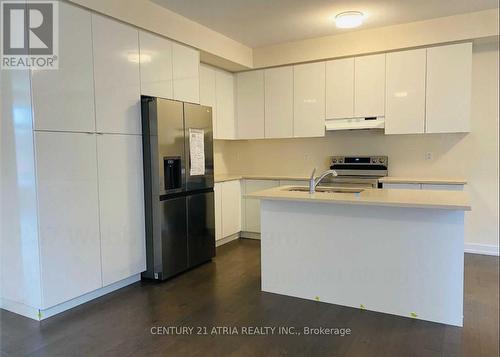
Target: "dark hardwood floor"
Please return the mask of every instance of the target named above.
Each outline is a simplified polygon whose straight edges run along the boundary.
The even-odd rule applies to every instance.
[[[92,356],[104,355],[115,356],[163,355],[168,356],[433,356],[499,356],[499,308],[499,258],[465,254],[465,323],[463,328],[455,327],[272,294],[260,292],[260,243],[256,241],[242,239],[218,248],[214,261],[164,283],[140,282],[41,322],[37,322],[2,310],[0,320],[0,342],[1,356],[71,356],[75,355]],[[235,326],[240,328],[246,326],[287,326],[299,329],[305,326],[350,328],[353,332],[349,336],[263,335],[154,335],[150,329],[157,326],[207,326],[209,330],[213,326]]]

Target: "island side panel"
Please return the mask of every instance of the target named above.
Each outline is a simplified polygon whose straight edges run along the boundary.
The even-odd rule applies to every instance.
[[[381,207],[374,206],[286,201],[261,200],[261,258],[262,290],[264,291],[358,308],[362,306],[369,310],[460,326],[463,322],[463,267],[464,211],[416,208]]]

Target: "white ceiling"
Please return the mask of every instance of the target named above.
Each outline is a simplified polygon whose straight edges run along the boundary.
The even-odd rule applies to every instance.
[[[353,30],[341,30],[336,28],[331,19],[339,12],[353,10],[360,11],[366,14],[365,24],[356,30],[390,25],[483,10],[498,7],[498,0],[363,0],[359,1],[351,0],[151,0],[156,3],[190,19],[251,47],[256,47],[302,39],[342,33]]]

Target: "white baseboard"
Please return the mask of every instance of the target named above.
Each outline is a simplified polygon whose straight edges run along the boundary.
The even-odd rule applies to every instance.
[[[0,299],[0,308],[4,309],[17,314],[36,320],[43,320],[50,317],[97,298],[141,280],[141,274],[137,274],[96,290],[47,309],[40,309],[33,307],[31,307],[4,299]]]
[[[0,298],[0,309],[3,309],[19,315],[21,315],[35,320],[39,320],[39,309],[35,307],[30,306],[4,298]]]
[[[251,239],[255,239],[260,240],[261,235],[260,233],[250,232],[243,231],[239,233],[242,238]]]
[[[216,240],[216,247],[218,247],[225,244],[237,239],[240,237],[239,234],[240,233],[235,233],[235,234],[228,236],[218,240]]]
[[[480,254],[484,255],[499,256],[499,246],[484,244],[479,244],[465,243],[464,248],[465,253]]]

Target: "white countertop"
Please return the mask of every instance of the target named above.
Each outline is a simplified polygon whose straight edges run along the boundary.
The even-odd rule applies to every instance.
[[[366,189],[359,194],[347,193],[339,193],[317,192],[311,195],[307,192],[289,191],[290,186],[282,186],[256,192],[245,196],[259,199],[297,201],[303,201],[324,203],[387,206],[417,208],[427,208],[468,211],[471,210],[468,194],[462,191],[417,190],[405,189]]]
[[[463,185],[467,183],[466,179],[458,178],[430,178],[387,176],[379,179],[379,182],[386,183],[405,183],[410,184],[414,183],[419,184],[431,184],[454,185]],[[220,182],[244,179],[257,180],[290,180],[305,181],[309,180],[309,176],[297,176],[275,175],[258,175],[236,174],[216,174],[214,178],[214,182]]]

